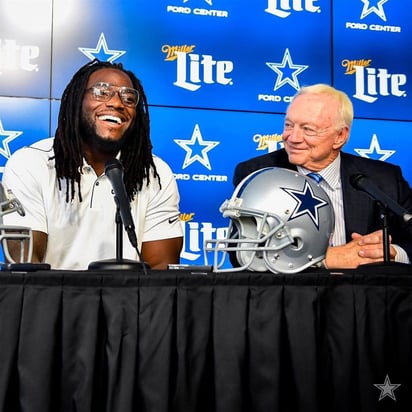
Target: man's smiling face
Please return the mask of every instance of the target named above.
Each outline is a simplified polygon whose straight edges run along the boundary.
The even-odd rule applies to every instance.
[[[116,69],[107,68],[103,68],[92,73],[89,78],[82,105],[82,136],[87,143],[92,144],[97,144],[109,150],[119,150],[126,136],[128,130],[133,123],[136,116],[136,107],[132,104],[125,104],[119,93],[123,93],[126,88],[133,90],[133,85],[131,80],[126,73]],[[99,86],[106,85],[111,89],[115,91],[112,97],[105,101],[100,100],[100,96],[98,90],[93,90],[93,86]]]

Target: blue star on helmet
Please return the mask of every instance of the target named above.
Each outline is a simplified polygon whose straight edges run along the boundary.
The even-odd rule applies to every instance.
[[[289,219],[290,220],[301,216],[306,215],[312,220],[318,230],[319,228],[319,209],[329,204],[321,198],[316,196],[313,192],[312,188],[309,183],[305,180],[304,188],[300,191],[295,189],[281,188],[298,202]]]

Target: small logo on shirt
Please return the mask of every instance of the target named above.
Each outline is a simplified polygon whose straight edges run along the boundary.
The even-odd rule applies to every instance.
[[[168,219],[169,224],[171,224],[175,222],[179,219],[179,216],[171,218]]]

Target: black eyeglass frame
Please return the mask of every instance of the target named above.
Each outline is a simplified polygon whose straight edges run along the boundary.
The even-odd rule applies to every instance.
[[[86,90],[86,92],[92,92],[92,93],[96,101],[109,102],[114,96],[117,93],[119,97],[123,104],[127,107],[135,107],[139,104],[140,96],[138,90],[128,87],[118,87],[113,85],[109,83],[100,82],[95,84]],[[135,102],[134,100],[130,101],[128,99],[132,94],[135,98]]]

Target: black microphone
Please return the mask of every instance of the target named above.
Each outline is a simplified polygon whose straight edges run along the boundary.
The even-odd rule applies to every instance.
[[[120,211],[121,219],[133,247],[137,250],[137,239],[133,219],[131,214],[130,203],[128,199],[123,179],[123,167],[118,159],[113,159],[106,162],[105,167],[105,174],[110,181],[115,194],[115,198]]]
[[[350,176],[350,183],[355,189],[363,191],[375,200],[381,203],[382,206],[390,210],[394,213],[399,216],[407,223],[412,219],[412,215],[404,208],[378,188],[371,179],[364,175],[359,173]]]

